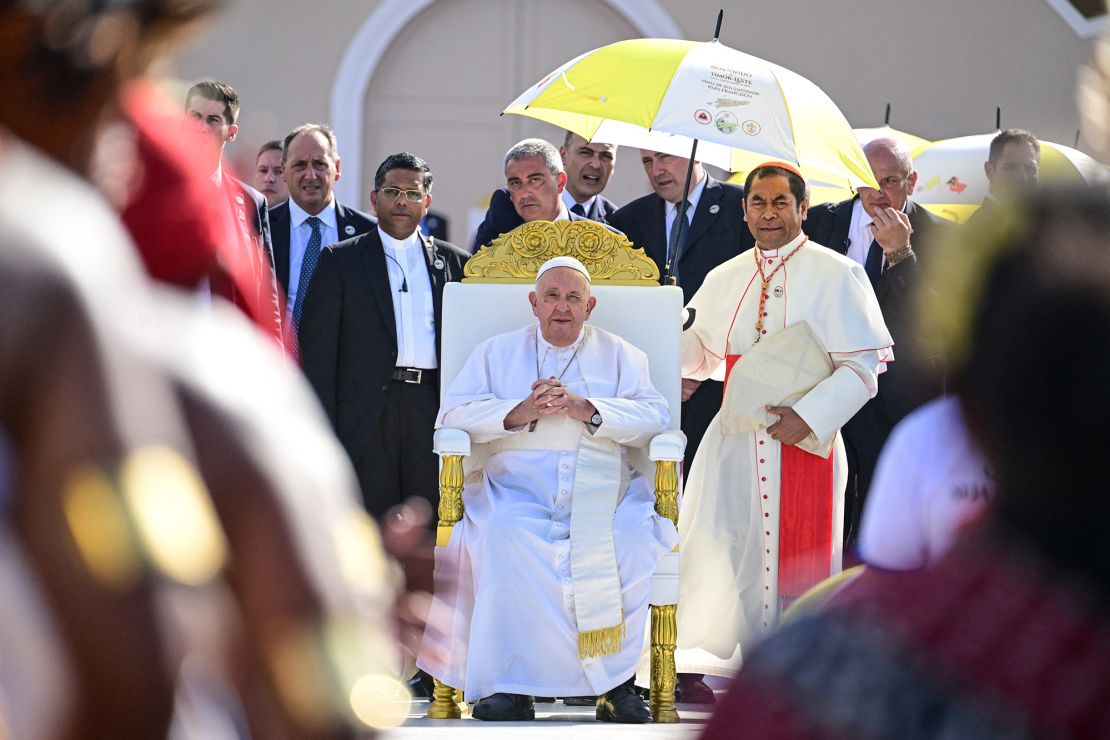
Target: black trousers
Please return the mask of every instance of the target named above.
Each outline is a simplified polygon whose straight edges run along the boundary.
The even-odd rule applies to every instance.
[[[412,497],[424,498],[432,505],[432,518],[429,526],[435,528],[438,499],[438,458],[433,452],[434,425],[439,405],[438,383],[414,384],[393,380],[385,393],[385,404],[376,426],[367,441],[364,453],[355,463],[365,508],[377,521],[382,521],[389,510]]]

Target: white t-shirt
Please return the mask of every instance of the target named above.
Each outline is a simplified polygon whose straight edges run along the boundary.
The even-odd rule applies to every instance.
[[[923,567],[935,561],[950,547],[959,528],[983,509],[995,493],[996,484],[986,463],[967,433],[959,403],[954,397],[946,397],[929,403],[907,416],[893,431],[881,454],[863,514],[859,544],[860,557],[868,564],[887,569],[905,570]]]

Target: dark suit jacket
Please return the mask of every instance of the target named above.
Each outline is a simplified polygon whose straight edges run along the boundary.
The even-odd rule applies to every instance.
[[[277,281],[281,288],[283,297],[288,295],[290,272],[290,241],[291,235],[289,202],[287,201],[270,208],[269,214],[274,256],[274,265]],[[375,218],[365,213],[336,202],[337,220],[337,230],[341,241],[373,230],[377,223]]]
[[[376,227],[362,235],[325,248],[308,287],[300,330],[300,342],[304,371],[345,449],[354,462],[364,491],[372,491],[372,472],[362,470],[358,463],[371,430],[377,424],[396,363],[398,351],[396,327],[385,253]],[[462,278],[462,268],[469,255],[455,245],[424,237],[426,264],[431,283],[436,324],[436,348],[439,353],[443,285]]]
[[[708,177],[686,236],[678,265],[678,278],[684,294],[684,302],[689,302],[710,270],[754,246],[754,238],[743,219],[743,188]],[[656,263],[662,275],[665,266],[667,243],[665,201],[654,192],[635,200],[620,208],[610,219],[610,224],[624,232],[636,247],[642,248]]]
[[[963,224],[965,227],[982,228],[982,226],[972,226],[977,224],[982,225],[1001,225],[1005,220],[1008,214],[1005,208],[995,199],[990,197],[986,197],[980,206]]]
[[[684,240],[684,246],[678,262],[678,276],[686,304],[692,298],[710,270],[754,246],[754,239],[742,217],[743,188],[708,177]],[[662,276],[666,260],[667,236],[665,213],[665,201],[654,192],[633,201],[619,209],[610,219],[611,224],[625,233],[635,246],[643,249],[656,262]],[[688,475],[694,456],[707,427],[720,408],[723,394],[723,383],[707,379],[682,406],[681,428],[687,436],[684,475]]]
[[[503,187],[494,191],[485,217],[477,230],[472,252],[476,252],[481,247],[487,245],[503,233],[508,233],[524,223],[512,202],[507,189]],[[610,216],[618,210],[613,202],[599,195],[593,202],[586,215],[586,219],[608,224]]]
[[[909,199],[905,210],[913,229],[911,240],[916,256],[883,271],[875,290],[884,319],[895,343],[895,360],[879,378],[879,392],[844,427],[845,440],[859,458],[854,466],[850,450],[850,467],[859,472],[859,496],[865,496],[878,455],[893,426],[912,410],[945,391],[944,364],[934,342],[917,334],[914,322],[914,302],[917,290],[921,289],[922,262],[929,260],[931,243],[948,231],[946,223]],[[842,254],[847,254],[851,217],[857,197],[835,204],[823,204],[810,208],[802,229],[812,240]]]

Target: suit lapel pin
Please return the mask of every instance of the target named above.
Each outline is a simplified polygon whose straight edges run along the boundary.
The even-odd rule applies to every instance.
[[[355,231],[355,227],[351,225],[347,225],[344,229],[345,234],[349,235],[354,235],[356,230]]]
[[[714,214],[718,213],[720,209],[720,207],[718,204],[714,204],[709,207],[709,213]]]

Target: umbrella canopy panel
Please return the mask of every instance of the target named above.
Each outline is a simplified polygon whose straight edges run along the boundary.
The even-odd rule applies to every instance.
[[[992,133],[953,138],[928,144],[913,154],[915,168],[919,176],[913,199],[934,213],[959,222],[965,221],[979,206],[990,190],[983,164],[988,160],[990,142],[998,134]],[[1107,167],[1076,149],[1041,140],[1041,181],[1046,182],[1105,182],[1108,177]]]
[[[719,160],[705,159],[733,171],[744,170],[769,159],[780,159],[821,175],[824,182],[844,182],[848,187],[875,186],[874,178],[846,119],[829,97],[811,82],[789,70],[715,42],[704,43],[669,39],[639,39],[618,42],[583,54],[552,72],[512,102],[505,112],[520,113],[558,124],[564,114],[580,114],[601,121],[619,121],[655,131],[709,142],[733,149],[728,167]],[[636,145],[625,139],[611,143]]]

